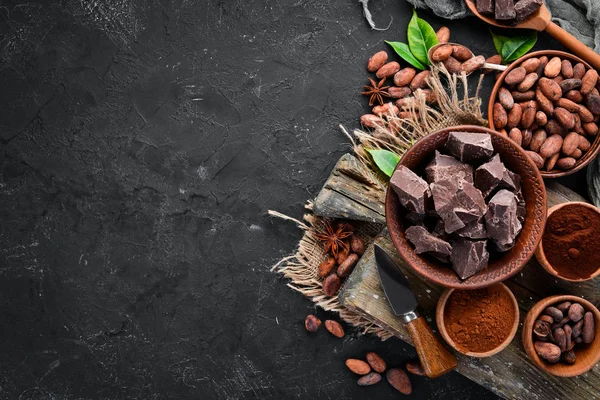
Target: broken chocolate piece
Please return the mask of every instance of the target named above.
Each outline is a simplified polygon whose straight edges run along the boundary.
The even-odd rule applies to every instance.
[[[406,222],[411,226],[425,226],[425,216],[426,215],[413,212],[409,212],[404,217]]]
[[[526,19],[543,5],[543,0],[520,0],[514,4],[516,16],[517,21],[522,21]]]
[[[427,166],[425,169],[426,177],[428,183],[432,183],[444,180],[465,180],[468,182],[473,183],[473,169],[471,165],[459,162],[456,158],[442,154],[436,150],[434,158]]]
[[[449,136],[446,143],[446,147],[450,153],[462,162],[481,162],[490,158],[493,154],[494,150],[492,144],[490,135],[485,133],[457,132],[450,132]]]
[[[504,189],[499,191],[491,198],[488,204],[488,210],[485,216],[486,228],[488,236],[501,251],[506,251],[514,246],[514,240],[520,231],[522,226],[518,218],[517,209],[517,199],[516,194]]]
[[[431,184],[431,190],[434,203],[434,208],[444,223],[446,232],[451,233],[464,227],[468,223],[478,219],[486,213],[486,206],[485,201],[480,191],[468,182],[464,181],[455,182],[450,180],[446,180]]]
[[[443,240],[448,241],[449,235],[446,233],[443,220],[439,219],[438,219],[435,225],[431,231],[432,235],[433,235]]]
[[[409,210],[421,214],[425,214],[427,209],[427,204],[431,196],[429,186],[426,181],[421,178],[408,168],[404,166],[400,166],[394,173],[389,183],[392,187],[397,195],[402,205]]]
[[[496,154],[486,163],[482,165],[475,170],[475,185],[482,193],[484,197],[487,197],[498,185],[502,180],[506,171],[504,164],[500,161],[500,156]]]
[[[510,20],[515,19],[516,15],[515,6],[513,0],[495,0],[495,20]]]
[[[415,226],[407,229],[405,233],[407,238],[415,247],[416,254],[421,254],[426,253],[431,255],[444,262],[448,262],[450,256],[452,252],[451,247],[449,243],[429,233],[425,228],[419,226]]]
[[[455,232],[459,236],[471,239],[487,239],[487,233],[485,225],[485,220],[483,217],[476,220],[472,221],[468,223],[464,227],[460,229]]]
[[[459,238],[452,242],[452,253],[450,257],[454,271],[458,274],[461,279],[467,279],[483,269],[488,265],[489,259],[489,254],[486,248],[487,240],[472,241],[467,239]]]
[[[493,14],[494,12],[494,1],[492,0],[477,0],[476,3],[476,7],[478,12],[482,14]]]
[[[516,174],[505,168],[505,170],[502,178],[498,185],[498,188],[506,189],[515,192],[521,191],[521,181],[520,176]]]

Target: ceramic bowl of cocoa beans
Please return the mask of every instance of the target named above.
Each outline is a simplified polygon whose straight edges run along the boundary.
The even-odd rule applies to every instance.
[[[556,178],[572,174],[586,166],[600,152],[600,146],[598,122],[600,118],[600,98],[598,72],[583,60],[573,55],[562,51],[545,50],[530,53],[514,62],[500,75],[492,91],[488,108],[489,127],[511,139],[524,149],[529,157],[535,162],[544,178]]]
[[[571,295],[556,295],[544,299],[535,304],[526,316],[523,324],[522,337],[524,348],[531,362],[544,371],[550,374],[561,377],[572,377],[580,375],[588,371],[596,365],[600,359],[600,312],[592,303],[580,297]]]

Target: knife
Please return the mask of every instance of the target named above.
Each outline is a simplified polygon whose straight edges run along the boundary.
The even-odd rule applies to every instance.
[[[434,334],[424,318],[417,313],[418,303],[414,293],[411,289],[408,281],[401,271],[396,263],[383,248],[375,244],[374,249],[375,258],[381,284],[388,300],[395,315],[403,318],[405,324],[410,334],[424,370],[428,377],[433,378],[440,376],[454,369],[458,363],[454,354],[450,353]]]

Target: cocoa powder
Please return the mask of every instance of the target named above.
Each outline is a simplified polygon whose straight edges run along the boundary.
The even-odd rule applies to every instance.
[[[450,337],[462,351],[468,351],[480,353],[490,351],[502,344],[510,334],[514,320],[514,305],[510,296],[501,286],[495,285],[487,288],[475,290],[455,290],[448,299],[444,312],[444,324]]]
[[[542,241],[544,253],[550,265],[562,276],[569,279],[576,279],[587,278],[595,272],[600,266],[600,243],[598,239],[600,235],[600,215],[595,211],[587,207],[576,204],[569,204],[553,212],[548,218]]]

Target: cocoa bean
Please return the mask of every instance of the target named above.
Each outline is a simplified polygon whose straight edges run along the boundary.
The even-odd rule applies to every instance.
[[[537,318],[540,320],[546,322],[549,324],[553,324],[554,323],[554,319],[550,316],[546,315],[542,315]]]
[[[430,104],[434,104],[437,102],[437,98],[433,90],[429,89],[418,89],[416,93],[422,92],[425,96],[425,99],[426,103]]]
[[[566,93],[572,90],[580,88],[582,83],[580,79],[570,78],[572,79],[566,79],[562,81],[559,85],[563,93]]]
[[[540,78],[538,83],[538,87],[545,96],[551,100],[554,101],[558,100],[562,94],[562,90],[558,83],[554,81],[544,77]]]
[[[573,116],[569,111],[564,108],[560,107],[556,107],[554,111],[554,116],[556,119],[564,129],[569,130],[573,128],[575,123]]]
[[[436,32],[437,40],[438,38],[438,43],[446,43],[449,41],[450,35],[450,31],[448,27],[443,26]]]
[[[581,104],[578,112],[582,122],[586,123],[594,121],[594,116],[587,108],[582,105]]]
[[[592,312],[589,311],[585,313],[584,318],[583,317],[584,322],[582,330],[582,335],[583,343],[588,344],[593,343],[595,336],[595,325],[594,316]]]
[[[432,53],[431,56],[431,60],[436,62],[440,62],[445,60],[452,55],[453,51],[453,46],[448,44],[438,46]]]
[[[386,103],[386,104],[373,107],[372,112],[373,114],[381,116],[388,116],[392,115],[393,116],[397,115],[399,111],[398,107],[397,107],[391,103]]]
[[[598,128],[597,124],[593,122],[589,122],[582,125],[584,131],[587,135],[591,136],[595,136],[598,132]]]
[[[403,86],[405,87],[397,87],[393,86],[388,89],[388,93],[389,93],[391,98],[398,99],[407,97],[411,95],[412,91],[409,87]]]
[[[547,122],[547,118],[546,114],[542,111],[537,111],[536,114],[535,119],[535,123],[539,125],[540,126],[544,126]]]
[[[546,131],[548,135],[554,135],[556,134],[561,135],[563,134],[563,130],[561,126],[556,120],[552,119],[550,119],[544,128]]]
[[[453,47],[452,56],[458,60],[462,62],[468,60],[473,56],[470,50],[464,46],[460,45],[454,45]]]
[[[338,251],[338,255],[337,253],[336,260],[337,264],[342,264],[346,259],[350,253],[350,249],[348,245],[347,247],[341,247]]]
[[[573,325],[572,334],[574,338],[578,337],[582,334],[584,321],[582,318],[580,321]]]
[[[584,152],[588,151],[591,147],[591,143],[584,137],[580,135],[579,137],[579,141],[578,148]]]
[[[577,337],[575,338],[575,342],[576,344],[580,344],[583,343],[583,339],[582,336]]]
[[[535,101],[529,101],[524,109],[523,108],[521,119],[521,127],[526,129],[531,127],[534,121],[537,110]],[[513,109],[518,106],[519,105],[514,105]],[[508,123],[508,115],[507,117],[507,125]]]
[[[555,344],[560,348],[561,352],[566,350],[566,337],[564,329],[559,327],[553,330],[553,336]]]
[[[573,348],[572,337],[572,328],[570,325],[566,324],[563,328],[565,335],[565,342],[566,340],[565,346],[565,350],[568,351],[572,349]]]
[[[370,386],[380,382],[382,378],[381,374],[374,372],[372,372],[359,378],[357,382],[359,386]]]
[[[513,109],[512,108],[514,104],[514,100],[510,92],[506,88],[502,87],[501,87],[498,92],[498,102],[507,110]]]
[[[547,307],[544,311],[545,314],[553,318],[554,322],[557,322],[561,320],[564,316],[562,312],[558,308],[550,306],[551,307]]]
[[[549,78],[552,78],[557,77],[561,70],[561,61],[560,57],[553,57],[547,64],[544,68],[544,75]]]
[[[534,323],[533,329],[533,333],[534,335],[538,340],[547,341],[551,338],[551,331],[550,324],[547,322],[540,320],[536,320]]]
[[[570,307],[568,311],[568,316],[571,321],[576,322],[580,321],[584,316],[585,312],[585,311],[582,305],[578,303],[573,303]]]
[[[552,325],[552,329],[561,328],[567,323],[570,322],[570,321],[567,315],[559,321]],[[560,158],[559,159],[560,161]]]
[[[572,154],[571,156],[577,160],[583,155],[582,151],[580,149],[576,149]]]
[[[411,97],[407,97],[399,99],[395,102],[395,104],[401,111],[403,108],[407,108],[409,107],[414,103],[415,99],[414,97],[410,96]]]
[[[339,289],[341,285],[341,281],[337,274],[333,273],[332,273],[325,278],[323,282],[323,291],[326,296],[330,297],[335,295]]]
[[[328,256],[319,264],[318,269],[318,274],[320,277],[324,277],[328,275],[331,273],[336,264],[336,260],[332,257]]]
[[[563,315],[567,315],[566,314],[572,303],[568,301],[566,301],[554,306],[557,308],[562,312],[563,312]]]
[[[449,58],[442,62],[447,70],[452,74],[456,74],[461,72],[461,62],[459,61],[455,58],[451,56]]]
[[[423,88],[427,86],[427,82],[430,76],[430,72],[429,70],[425,70],[421,72],[417,74],[416,74],[409,86],[414,91],[419,88]]]
[[[563,158],[559,158],[556,164],[557,167],[562,170],[568,170],[574,167],[576,163],[576,162],[575,158],[569,157],[565,157]]]
[[[576,361],[576,356],[573,350],[569,350],[569,351],[562,353],[561,358],[565,363],[573,365]]]
[[[530,144],[532,139],[532,134],[533,136],[532,130],[528,129],[526,129],[522,131],[522,146],[525,148],[529,147]]]
[[[361,360],[357,359],[347,359],[345,363],[349,370],[356,374],[361,375],[365,375],[372,371],[371,370],[370,366],[365,362]]]
[[[377,353],[373,352],[368,352],[366,355],[366,359],[368,363],[374,371],[381,373],[383,373],[386,369],[386,364],[384,360]]]
[[[600,114],[600,96],[596,95],[597,94],[590,93],[586,98],[586,103],[588,110],[594,114]]]
[[[355,234],[353,234],[350,240],[350,242],[351,250],[355,253],[359,255],[363,254],[365,250],[365,245],[362,239]]]
[[[369,58],[368,62],[367,69],[370,72],[374,72],[381,68],[386,63],[388,58],[388,54],[384,51],[379,51]]]
[[[377,78],[388,78],[393,76],[400,70],[400,66],[398,62],[393,61],[385,64],[377,70],[376,74]]]
[[[572,63],[568,60],[562,60],[561,65],[561,74],[564,78],[568,79],[573,77],[573,68]]]
[[[384,120],[376,115],[370,114],[364,114],[366,115],[362,115],[360,119],[360,123],[365,127],[370,128],[375,128],[379,126],[384,126],[385,124]]]
[[[339,338],[343,338],[345,334],[344,330],[342,326],[339,322],[332,320],[326,320],[325,323],[325,328],[333,335]]]
[[[565,79],[560,75],[557,76],[553,78],[551,78],[552,81],[558,84],[559,84]]]
[[[523,138],[521,131],[519,128],[518,128],[515,127],[511,129],[509,133],[509,138],[515,142],[518,146],[522,146]]]
[[[552,116],[554,112],[554,107],[552,101],[545,96],[539,88],[535,91],[535,96],[539,107],[548,117]]]
[[[505,127],[507,123],[507,115],[506,111],[503,106],[499,103],[495,103],[493,109],[493,117],[494,127],[500,129]]]
[[[556,165],[556,163],[558,160],[560,156],[560,153],[557,153],[547,159],[545,165],[545,170],[548,171],[552,171]]]
[[[316,316],[312,315],[308,315],[305,319],[305,329],[308,331],[313,333],[317,331],[320,327],[322,323],[321,322]]]
[[[538,81],[538,77],[537,73],[533,72],[532,72],[528,74],[527,74],[521,83],[518,85],[517,89],[521,92],[525,92],[531,89],[536,82]]]
[[[498,54],[497,54],[487,58],[485,62],[489,64],[500,64],[502,63],[502,59],[500,55]],[[488,73],[495,71],[490,69],[485,68],[482,70],[484,73],[485,74],[490,74]]]
[[[566,135],[563,141],[562,148],[562,153],[567,156],[571,156],[572,155],[574,151],[578,149],[579,141],[579,134],[576,132],[570,132],[570,133]],[[562,312],[566,311],[561,309]]]
[[[469,74],[482,67],[485,62],[485,60],[484,56],[480,55],[471,58],[463,62],[461,66],[461,71],[466,72],[464,73]]]
[[[354,268],[359,258],[357,254],[351,253],[353,254],[349,254],[347,258],[340,264],[337,270],[337,275],[340,277],[346,277],[350,275]]]
[[[590,93],[591,93],[598,81],[598,74],[596,70],[592,69],[591,69],[587,71],[582,79],[582,84],[580,90],[581,94],[585,96],[586,95]]]
[[[548,57],[546,56],[542,56],[538,59],[540,59],[540,64],[539,64],[537,72],[538,76],[543,76],[545,67],[548,63]]]
[[[508,131],[507,133],[506,129],[501,129],[497,130],[498,133],[505,137],[508,137]]]
[[[508,111],[507,118],[507,122],[506,126],[509,128],[513,128],[517,126],[521,121],[523,114],[522,108],[519,104],[515,104],[509,112]],[[534,112],[534,116],[535,118],[535,114]]]
[[[582,135],[584,134],[584,131],[583,130],[580,116],[576,113],[572,113],[575,123],[573,130],[578,133]]]
[[[406,370],[412,374],[420,376],[424,376],[426,375],[424,370],[419,360],[415,361],[410,361],[406,363]]]
[[[570,112],[578,112],[580,107],[580,105],[566,98],[561,98],[556,102],[556,106],[561,107],[569,111]]]
[[[416,71],[415,69],[410,67],[406,67],[397,72],[394,76],[393,80],[395,85],[400,87],[404,86],[408,86],[415,76],[416,75]]]
[[[397,390],[401,393],[407,395],[412,394],[412,386],[408,377],[404,370],[398,368],[394,368],[387,371],[386,377],[389,383]]]
[[[517,67],[511,71],[505,76],[504,81],[505,84],[510,86],[514,86],[520,84],[524,79],[526,75],[526,70],[522,67]]]
[[[554,344],[546,342],[541,342],[537,341],[539,342],[534,342],[534,347],[536,352],[539,357],[551,363],[556,363],[560,360],[561,352],[560,347]]]
[[[512,96],[515,102],[523,102],[533,100],[535,97],[535,92],[532,90],[530,90],[525,92],[513,91],[511,92],[511,96]]]
[[[556,134],[547,138],[545,142],[542,145],[539,152],[541,157],[546,158],[550,157],[560,151],[562,147],[562,142],[563,140],[561,136]],[[548,307],[545,312],[548,315],[552,316],[557,323],[562,318],[562,314],[559,310],[554,307]],[[555,316],[561,315],[557,319]],[[553,312],[555,314],[549,314]]]
[[[569,90],[565,95],[566,98],[576,103],[581,103],[583,100],[583,95],[577,90]]]
[[[586,68],[584,64],[582,63],[577,63],[573,68],[573,78],[578,79],[582,79],[585,74],[586,70]]]
[[[525,152],[530,159],[531,159],[538,169],[542,169],[544,166],[544,160],[537,152],[529,151],[525,151]]]
[[[535,58],[530,58],[524,61],[521,65],[526,71],[528,73],[537,73],[538,68],[540,64],[540,60],[541,59],[533,57]]]

